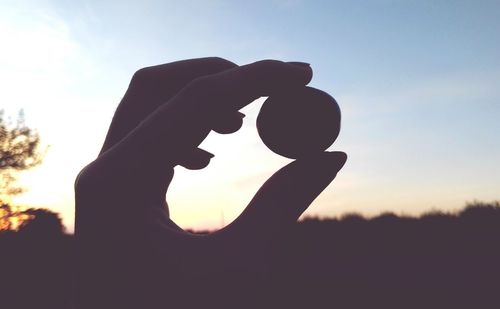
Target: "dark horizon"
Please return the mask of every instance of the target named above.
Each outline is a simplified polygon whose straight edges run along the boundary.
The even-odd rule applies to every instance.
[[[3,83],[0,99],[7,115],[24,108],[27,123],[39,131],[43,145],[50,145],[44,164],[20,178],[28,191],[15,199],[15,203],[38,207],[48,207],[61,213],[68,228],[74,221],[73,181],[80,169],[99,153],[98,141],[104,140],[104,132],[131,77],[138,68],[190,58],[221,56],[240,65],[263,59],[309,62],[314,70],[312,85],[331,94],[341,106],[343,120],[341,133],[333,148],[348,153],[350,159],[335,182],[308,210],[309,214],[334,215],[353,210],[373,215],[382,211],[420,213],[433,206],[447,211],[472,198],[487,200],[500,200],[500,144],[498,140],[500,109],[500,43],[493,39],[498,36],[500,3],[496,1],[370,1],[361,5],[356,2],[315,2],[288,0],[242,2],[236,1],[197,1],[196,5],[182,2],[156,1],[142,2],[126,0],[119,7],[113,2],[91,0],[80,3],[76,1],[9,1],[0,3],[0,18],[4,32],[0,64],[0,79]],[[209,135],[205,149],[215,154],[211,167],[195,173],[178,169],[178,179],[170,196],[175,221],[182,226],[219,226],[221,210],[228,221],[235,218],[266,178],[288,161],[277,158],[260,141],[254,126],[260,100],[243,112],[247,115],[242,130],[230,136]],[[200,198],[189,193],[195,187]],[[199,200],[209,205],[197,207]]]
[[[328,303],[328,308],[496,308],[500,303],[497,296],[498,280],[500,276],[500,248],[497,244],[500,233],[500,202],[485,203],[480,202],[470,205],[457,214],[430,213],[419,218],[407,218],[384,214],[372,219],[367,219],[357,215],[347,215],[341,219],[331,220],[307,219],[298,223],[277,250],[273,264],[266,281],[261,282],[258,290],[249,290],[243,294],[237,288],[243,286],[245,280],[257,280],[242,272],[238,278],[233,276],[229,287],[210,277],[200,276],[198,282],[192,282],[185,305],[197,299],[204,305],[211,303],[227,308],[239,297],[264,308],[321,308]],[[20,232],[0,233],[0,265],[4,265],[0,285],[2,304],[7,304],[9,309],[70,309],[71,295],[71,286],[73,263],[73,236],[54,232],[54,221],[44,220],[45,224],[38,223]],[[262,303],[274,305],[266,307]],[[240,308],[247,308],[244,303]],[[200,297],[193,299],[194,294]]]

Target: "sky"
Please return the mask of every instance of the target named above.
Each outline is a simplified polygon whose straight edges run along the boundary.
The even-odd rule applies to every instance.
[[[27,125],[39,131],[46,153],[43,165],[19,175],[19,182],[29,190],[12,201],[17,204],[48,208],[61,213],[68,230],[73,231],[74,209],[73,182],[78,171],[96,157],[115,109],[124,93],[134,72],[142,67],[197,57],[220,56],[240,65],[263,59],[309,62],[315,75],[310,85],[330,93],[338,102],[342,111],[342,129],[339,137],[330,149],[347,152],[349,158],[342,171],[305,213],[309,216],[337,216],[349,212],[359,212],[368,216],[385,211],[413,215],[432,210],[453,211],[474,200],[500,200],[500,56],[500,1],[412,1],[408,0],[326,1],[279,0],[271,1],[18,1],[0,0],[0,108],[15,119],[19,108],[24,110]],[[242,129],[233,135],[210,134],[200,147],[216,154],[209,166],[202,171],[189,171],[176,166],[176,175],[167,195],[173,220],[187,228],[220,228],[238,215],[267,178],[290,161],[273,153],[260,141],[255,128],[255,118],[264,99],[260,99],[241,110],[247,115]]]

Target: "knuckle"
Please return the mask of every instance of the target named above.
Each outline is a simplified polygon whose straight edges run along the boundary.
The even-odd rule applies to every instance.
[[[208,57],[207,59],[215,63],[219,63],[223,64],[225,63],[229,63],[229,61],[221,57]]]
[[[75,193],[78,195],[85,194],[91,192],[95,190],[97,186],[97,182],[98,178],[91,163],[82,169],[75,179],[74,186]]]
[[[146,67],[138,70],[133,74],[130,85],[141,85],[146,84],[151,74],[151,70],[150,67]]]
[[[88,177],[86,173],[85,174],[86,168],[85,168],[80,171],[75,180],[74,185],[75,192],[81,192],[88,182]]]
[[[214,66],[221,69],[221,70],[228,69],[235,67],[236,65],[232,62],[220,57],[210,57],[205,59]]]
[[[260,68],[264,68],[269,69],[279,68],[283,66],[284,62],[283,61],[268,59],[264,60],[262,60],[255,63],[256,66]]]

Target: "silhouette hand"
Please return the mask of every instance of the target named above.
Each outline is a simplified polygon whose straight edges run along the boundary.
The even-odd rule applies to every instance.
[[[190,169],[200,169],[208,164],[212,155],[198,147],[211,130],[221,133],[233,133],[242,126],[242,117],[238,110],[257,98],[307,84],[312,79],[312,70],[308,65],[267,60],[240,66],[219,58],[204,58],[176,62],[142,69],[135,74],[125,95],[116,111],[99,157],[82,170],[75,183],[76,215],[75,233],[77,245],[76,300],[78,308],[147,308],[197,300],[195,285],[203,278],[209,278],[214,286],[232,287],[236,291],[252,287],[272,260],[272,249],[310,204],[334,178],[345,162],[347,156],[341,152],[325,152],[309,158],[296,160],[276,172],[259,190],[241,215],[224,229],[208,235],[195,235],[184,231],[170,220],[165,195],[174,173],[174,166],[181,165]],[[191,299],[182,299],[189,294]]]

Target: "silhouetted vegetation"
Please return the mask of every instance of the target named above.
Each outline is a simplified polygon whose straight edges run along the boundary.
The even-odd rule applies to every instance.
[[[17,121],[15,125],[9,121],[4,119],[4,112],[0,109],[0,195],[10,195],[22,193],[23,189],[15,185],[16,178],[14,173],[29,169],[41,163],[43,156],[39,149],[40,139],[39,134],[34,130],[26,126],[24,119],[24,115],[22,109],[19,113]]]
[[[39,208],[31,208],[23,209],[22,207],[14,206],[0,200],[0,232],[18,232],[29,235],[39,237],[46,235],[50,236],[63,234],[65,229],[63,225],[62,220],[58,214],[47,209]]]
[[[210,278],[204,278],[198,283],[193,283],[193,290],[188,293],[206,308],[212,308],[209,301],[201,295],[211,294],[211,299],[221,299],[215,305],[222,308],[236,286],[244,286],[244,282],[258,284],[237,297],[247,297],[249,303],[258,304],[260,308],[499,308],[500,274],[500,202],[488,203],[475,202],[466,206],[462,211],[454,214],[438,212],[427,213],[418,218],[397,216],[388,212],[373,218],[366,218],[357,214],[349,214],[337,219],[307,219],[299,223],[278,249],[274,248],[275,263],[263,279],[250,278],[248,274],[216,274],[233,279],[225,286],[213,286]],[[71,308],[72,266],[72,236],[64,234],[58,216],[46,210],[32,209],[24,212],[31,217],[15,229],[4,229],[0,234],[0,282],[1,308]],[[7,207],[2,206],[4,217]]]
[[[69,308],[71,296],[71,254],[72,236],[64,234],[64,229],[59,215],[49,210],[32,208],[24,209],[17,207],[13,207],[5,203],[0,203],[0,308]]]

